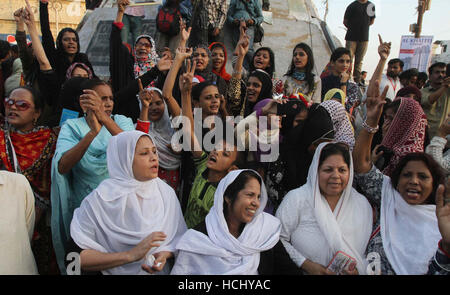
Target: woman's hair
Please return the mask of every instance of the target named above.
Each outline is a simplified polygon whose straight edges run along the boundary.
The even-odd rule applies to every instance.
[[[80,105],[79,100],[80,95],[83,94],[83,90],[82,85],[89,79],[82,77],[75,77],[66,81],[62,86],[59,96],[59,100],[62,108],[72,110],[78,112],[80,116],[84,113],[83,112]]]
[[[307,63],[305,66],[306,81],[307,81],[309,89],[313,89],[314,87],[314,76],[315,76],[312,72],[314,68],[314,58],[313,53],[311,49],[307,44],[303,43],[298,43],[293,50],[293,55],[295,51],[295,50],[299,48],[305,51],[306,54],[308,59],[307,58]],[[290,66],[285,76],[292,76],[292,75],[295,71],[295,65],[292,57]]]
[[[66,32],[74,33],[76,37],[77,47],[77,53],[81,52],[80,51],[80,46],[78,33],[73,29],[69,27],[62,29],[58,34],[56,42],[57,48],[58,51],[64,54],[66,54],[62,42],[63,37]]]
[[[254,66],[254,60],[256,56],[259,51],[267,51],[269,54],[269,58],[270,58],[269,62],[269,66],[266,68],[262,70],[266,71],[269,74],[271,78],[273,78],[273,74],[275,71],[275,55],[272,49],[268,47],[259,47],[255,52],[252,58],[252,61],[249,66],[249,72],[252,72],[257,69]]]
[[[83,82],[81,85],[82,90],[89,89],[93,90],[95,88],[98,86],[104,85],[109,87],[112,89],[111,85],[109,83],[98,78],[93,78],[95,79],[89,79]]]
[[[217,42],[213,43],[215,44],[212,44],[210,49],[211,53],[212,53],[212,52],[215,48],[219,48],[222,49],[222,50],[225,54],[226,50],[223,45]]]
[[[31,87],[26,85],[24,86],[20,86],[13,89],[10,93],[11,95],[15,90],[22,89],[26,90],[31,93],[32,99],[36,110],[40,110],[41,111],[43,109],[44,105],[39,93],[34,89]]]
[[[417,86],[413,85],[409,85],[411,86],[407,86],[401,89],[397,92],[396,97],[406,97],[410,94],[414,94],[420,102],[422,95],[420,90]]]
[[[398,184],[401,173],[404,168],[408,162],[413,161],[420,161],[424,163],[427,167],[431,174],[433,179],[433,188],[432,192],[428,198],[426,199],[424,203],[429,204],[435,204],[435,196],[437,188],[439,184],[443,184],[445,180],[445,174],[443,170],[439,164],[429,155],[425,153],[411,153],[402,157],[397,165],[393,171],[391,177],[392,185],[396,190]]]
[[[253,178],[257,180],[261,186],[262,183],[259,175],[253,171],[249,170],[245,171],[241,172],[236,178],[226,189],[224,193],[224,201],[223,208],[224,216],[227,217],[228,213],[228,207],[226,202],[225,201],[225,197],[229,199],[231,202],[230,206],[232,207],[234,203],[237,199],[237,196],[240,191],[244,189],[249,180]]]
[[[340,57],[344,55],[348,55],[348,56],[352,57],[350,50],[343,47],[338,47],[340,48],[335,49],[332,54],[330,58],[331,63],[332,62],[336,62]]]
[[[273,85],[272,80],[269,74],[263,70],[259,69],[257,69],[249,74],[248,78],[252,77],[256,77],[262,84],[261,90],[258,97],[257,101],[264,99],[271,98],[272,98],[273,94]]]
[[[350,157],[349,148],[346,144],[342,143],[328,143],[321,151],[321,152],[319,160],[319,168],[325,160],[329,157],[335,155],[341,155],[348,166],[350,169]]]
[[[212,82],[207,80],[207,81],[196,84],[192,89],[192,99],[198,101],[200,100],[200,97],[202,93],[205,88],[210,86],[214,86],[218,89],[217,85]]]
[[[395,115],[397,112],[399,108],[401,103],[401,99],[395,99],[395,100],[391,102],[387,102],[384,108],[384,114],[388,109],[392,109]]]

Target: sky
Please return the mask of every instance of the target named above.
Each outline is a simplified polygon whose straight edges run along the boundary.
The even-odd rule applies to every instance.
[[[362,70],[367,71],[369,80],[379,60],[377,49],[379,44],[378,37],[380,33],[384,42],[392,42],[389,59],[398,57],[400,49],[401,35],[413,35],[409,31],[410,24],[417,23],[417,12],[418,0],[368,0],[375,4],[376,14],[375,23],[370,27],[369,36],[369,46],[363,62]],[[424,15],[421,35],[430,35],[434,36],[433,41],[440,40],[450,40],[450,0],[431,0],[431,5],[430,10],[426,11]],[[326,21],[333,34],[340,40],[343,46],[345,46],[345,39],[346,29],[342,22],[346,7],[355,0],[329,0],[329,11]],[[324,10],[323,0],[313,0],[318,10],[320,18],[323,19],[325,8]]]

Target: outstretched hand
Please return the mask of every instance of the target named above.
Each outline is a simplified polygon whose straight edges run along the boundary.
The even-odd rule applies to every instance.
[[[180,24],[180,28],[181,38],[183,41],[187,41],[189,39],[192,27],[187,28],[187,31],[186,28],[186,24],[181,18]]]
[[[22,9],[22,18],[24,22],[27,26],[35,26],[35,19],[33,11],[31,6],[28,0],[25,0],[26,4],[26,7]]]
[[[13,15],[14,17],[14,21],[15,19],[16,23],[24,23],[23,14],[24,8],[19,8],[21,9],[17,9],[14,13]]]
[[[186,72],[181,75],[179,81],[180,92],[190,92],[192,88],[192,79],[193,81],[196,66],[196,62],[194,60],[192,67],[191,66],[191,62],[188,58],[186,66]]]
[[[250,43],[249,42],[249,37],[246,33],[245,31],[245,27],[241,26],[240,29],[240,37],[235,49],[234,54],[235,55],[243,57],[244,56],[248,53]]]
[[[389,56],[391,48],[391,42],[383,42],[383,41],[380,34],[378,34],[379,40],[380,45],[379,45],[378,49],[378,53],[379,53],[381,59],[387,60],[387,59]]]
[[[170,55],[168,54],[163,54],[163,57],[158,61],[157,66],[158,70],[162,72],[164,72],[170,70],[171,66],[172,66],[173,62]]]
[[[380,96],[379,86],[380,84],[378,80],[370,83],[368,88],[367,95],[366,103],[367,113],[367,122],[373,127],[378,124],[380,118],[383,110],[383,107],[386,102],[386,95],[389,88],[388,86],[385,87],[382,94]]]
[[[440,184],[436,192],[436,214],[438,221],[438,225],[442,238],[442,246],[448,254],[450,251],[450,182],[447,177],[446,185]]]
[[[127,7],[130,3],[130,1],[128,0],[118,0],[117,3],[118,7],[118,11],[120,12],[124,12]]]
[[[187,58],[191,56],[193,52],[193,49],[191,48],[184,48],[186,47],[180,48],[180,47],[176,49],[176,54],[175,58],[183,61]]]
[[[142,107],[148,109],[150,104],[152,100],[152,96],[150,92],[148,90],[144,89],[142,84],[141,79],[138,79],[139,93],[139,95],[138,95],[142,105]]]

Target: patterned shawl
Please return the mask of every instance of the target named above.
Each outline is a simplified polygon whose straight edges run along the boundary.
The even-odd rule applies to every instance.
[[[342,104],[335,100],[329,100],[321,103],[320,105],[325,108],[328,112],[332,120],[334,128],[335,136],[335,140],[338,142],[342,142],[348,144],[351,150],[352,150],[355,144],[355,139],[352,126],[347,114],[346,110]]]
[[[20,133],[5,124],[4,129],[0,131],[0,159],[2,163],[0,163],[0,169],[5,169],[11,172],[21,173],[27,178],[31,185],[39,203],[43,203],[44,206],[49,206],[50,202],[50,182],[51,162],[55,151],[57,136],[56,132],[52,129],[44,127],[37,127],[27,133]]]
[[[138,36],[135,42],[134,55],[135,59],[134,70],[135,78],[137,78],[145,73],[155,66],[156,66],[159,60],[159,57],[156,51],[156,47],[154,39],[151,36],[147,35],[142,35]],[[138,60],[136,53],[136,46],[137,42],[142,38],[146,38],[150,41],[151,45],[151,50],[147,58],[143,60]]]
[[[407,98],[401,97],[401,103],[387,132],[382,141],[381,145],[391,149],[394,153],[394,155],[391,159],[389,165],[383,170],[383,174],[390,176],[398,163],[401,157],[407,154],[415,152],[424,152],[424,146],[425,132],[427,124],[427,118],[422,108],[418,102],[411,98]]]

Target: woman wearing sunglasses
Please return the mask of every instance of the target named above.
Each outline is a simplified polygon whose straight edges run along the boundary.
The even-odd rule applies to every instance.
[[[5,121],[0,123],[2,127],[0,130],[0,169],[22,174],[27,178],[33,190],[35,198],[35,210],[36,214],[35,223],[35,227],[40,237],[38,241],[35,241],[34,245],[38,267],[40,273],[47,272],[45,259],[49,259],[48,253],[42,256],[38,256],[42,252],[35,249],[44,243],[46,248],[51,241],[51,236],[45,222],[44,213],[49,212],[50,204],[50,195],[51,165],[52,158],[54,154],[57,138],[57,130],[41,126],[37,126],[37,121],[42,111],[43,103],[30,87],[25,86],[17,88],[11,92],[10,96],[6,98],[4,102],[5,110]]]

